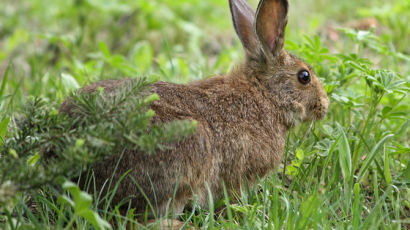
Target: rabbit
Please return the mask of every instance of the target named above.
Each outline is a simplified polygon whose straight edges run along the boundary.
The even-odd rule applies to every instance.
[[[206,207],[209,202],[209,193],[215,199],[223,197],[223,183],[229,193],[239,190],[241,185],[246,181],[250,184],[272,172],[281,160],[288,130],[297,124],[303,122],[323,119],[328,109],[329,100],[321,82],[310,66],[296,56],[289,53],[284,49],[285,34],[288,12],[288,0],[261,0],[255,13],[245,0],[229,0],[229,4],[234,28],[244,48],[245,60],[225,75],[220,75],[186,84],[177,84],[159,81],[150,85],[149,92],[158,94],[161,98],[149,105],[155,112],[152,122],[161,123],[176,120],[188,120],[197,121],[196,131],[190,137],[172,144],[170,149],[158,151],[154,154],[127,150],[123,155],[113,179],[118,180],[126,171],[131,170],[118,187],[113,202],[116,203],[127,197],[131,197],[131,208],[135,208],[135,213],[144,214],[147,209],[150,216],[164,216],[171,208],[176,215],[182,213],[185,205],[195,198],[198,204]],[[117,153],[108,160],[93,166],[97,188],[102,188],[105,181],[113,175],[115,166],[121,154]],[[82,94],[92,92],[101,87],[105,89],[104,92],[111,93],[127,84],[127,79],[103,81],[91,84],[81,89]],[[70,114],[72,107],[68,99],[60,107],[60,112]]]

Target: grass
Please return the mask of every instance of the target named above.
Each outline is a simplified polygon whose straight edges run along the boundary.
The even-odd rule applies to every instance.
[[[407,0],[381,1],[352,1],[294,0],[291,5],[286,47],[292,52],[297,54],[311,64],[323,81],[331,101],[329,113],[323,121],[302,125],[289,132],[283,163],[270,175],[253,188],[244,187],[242,194],[210,203],[210,207],[206,209],[193,205],[192,209],[187,209],[182,219],[197,227],[223,229],[404,229],[410,227],[410,174],[409,123],[410,101],[409,97],[410,53],[408,44],[410,29],[406,24],[410,19],[410,5]],[[0,137],[5,138],[7,123],[11,127],[29,98],[39,96],[49,103],[61,103],[70,91],[89,83],[103,79],[145,76],[154,79],[183,83],[226,72],[242,58],[242,49],[231,25],[228,2],[215,0],[203,1],[198,0],[110,1],[97,0],[47,1],[41,0],[19,1],[3,0],[0,10]],[[0,207],[0,228],[9,229],[69,229],[74,225],[79,229],[105,228],[107,221],[121,229],[128,225],[139,226],[132,210],[124,215],[94,194],[92,199],[70,183],[58,188],[47,186],[31,193],[31,199],[38,205],[35,213],[27,203],[28,198],[23,192],[5,203],[8,207]],[[378,25],[373,31],[357,31],[358,25],[368,18],[374,19]],[[7,191],[7,184],[1,184],[0,197]],[[258,1],[254,0],[250,3],[255,7]],[[101,201],[104,208],[96,208]]]

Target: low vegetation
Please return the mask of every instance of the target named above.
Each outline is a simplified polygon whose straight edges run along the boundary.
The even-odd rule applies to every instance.
[[[231,25],[228,2],[216,0],[163,0],[139,1],[131,0],[115,1],[93,0],[51,1],[39,0],[21,1],[3,0],[0,10],[0,229],[59,229],[156,228],[158,223],[141,225],[131,209],[125,214],[110,205],[110,193],[103,197],[90,186],[89,191],[81,191],[76,184],[78,172],[125,147],[142,149],[152,153],[155,148],[166,148],[165,142],[179,140],[193,131],[196,124],[188,122],[176,122],[161,126],[151,125],[149,121],[154,114],[147,106],[159,96],[134,97],[129,91],[140,92],[152,82],[159,80],[184,83],[229,71],[242,57],[242,49]],[[410,4],[408,0],[380,1],[350,1],[296,0],[291,2],[286,48],[309,62],[324,83],[331,102],[329,112],[324,120],[295,127],[289,134],[282,163],[268,178],[262,178],[256,187],[244,186],[242,194],[213,202],[206,209],[193,203],[180,218],[194,227],[224,229],[404,229],[410,227],[410,171],[409,126],[410,100],[408,96],[410,69],[410,27],[406,24],[410,19]],[[123,89],[116,99],[110,100],[101,96],[101,91],[87,96],[76,95],[73,91],[89,83],[104,79],[125,78],[133,78],[130,88]],[[83,115],[81,119],[72,119],[58,114],[59,105],[70,96]],[[85,170],[81,176],[92,178],[92,172]],[[114,193],[116,182],[109,181]]]

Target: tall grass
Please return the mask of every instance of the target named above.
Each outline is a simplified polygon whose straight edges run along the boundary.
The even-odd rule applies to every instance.
[[[407,0],[381,1],[351,1],[292,0],[286,48],[309,62],[323,81],[332,104],[324,121],[300,125],[289,133],[282,163],[269,177],[261,179],[256,187],[243,186],[243,191],[232,198],[226,194],[221,201],[211,200],[208,208],[199,207],[194,202],[181,218],[195,227],[222,229],[404,229],[410,227],[410,179],[409,118],[410,108],[409,90],[410,62],[408,41],[410,30],[406,23],[410,18],[410,6]],[[242,50],[231,26],[227,2],[215,0],[205,1],[196,0],[110,1],[95,0],[51,1],[38,0],[20,1],[3,0],[0,9],[0,139],[4,140],[21,113],[22,105],[32,96],[42,96],[45,101],[59,103],[73,90],[88,83],[103,79],[146,76],[150,78],[183,83],[226,72],[242,57]],[[106,228],[108,223],[122,229],[127,227],[158,228],[158,223],[142,226],[131,208],[126,214],[106,205],[104,209],[98,209],[98,191],[93,194],[93,200],[71,183],[65,183],[62,188],[66,193],[52,187],[45,187],[34,192],[29,198],[23,193],[6,202],[7,207],[0,207],[0,228],[68,229],[74,226],[79,229]],[[378,27],[369,31],[357,31],[352,25],[364,18],[374,18],[378,23]],[[11,191],[6,183],[0,186],[0,203],[3,192]],[[331,38],[329,31],[337,33],[337,39]],[[250,1],[253,6],[258,1]]]

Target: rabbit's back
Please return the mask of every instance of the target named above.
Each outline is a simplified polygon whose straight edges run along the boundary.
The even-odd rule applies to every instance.
[[[133,197],[133,206],[139,211],[144,211],[147,205],[146,198],[153,204],[157,200],[162,201],[171,199],[177,186],[175,197],[183,197],[184,202],[192,198],[192,194],[197,194],[199,203],[207,204],[207,185],[216,197],[222,194],[222,180],[230,188],[237,188],[244,178],[252,182],[258,176],[263,176],[279,162],[283,146],[286,128],[281,126],[273,104],[268,103],[261,92],[245,80],[243,76],[218,76],[209,79],[184,85],[162,82],[158,82],[151,85],[150,92],[159,94],[160,100],[153,102],[150,107],[156,112],[152,122],[160,123],[175,120],[197,120],[197,127],[195,133],[190,137],[177,143],[173,143],[170,149],[152,154],[128,151],[123,154],[117,153],[110,159],[94,167],[96,182],[99,188],[103,185],[106,179],[114,175],[114,181],[118,181],[121,176],[129,170],[129,174],[120,184],[113,202],[118,202],[128,196]],[[125,80],[107,82],[101,82],[82,88],[83,92],[90,92],[99,87],[104,87],[109,92],[114,91],[123,84],[127,84]],[[114,174],[115,166],[122,155],[117,170]]]

